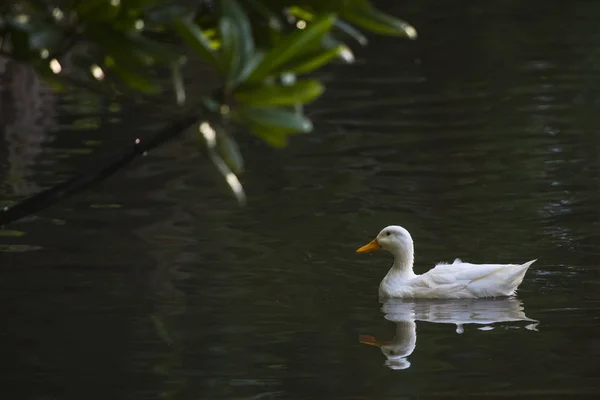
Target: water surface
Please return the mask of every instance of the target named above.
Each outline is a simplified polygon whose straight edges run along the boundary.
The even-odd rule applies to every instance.
[[[220,177],[190,139],[181,139],[151,154],[99,186],[32,217],[6,227],[1,236],[0,301],[2,312],[2,388],[22,399],[118,398],[127,399],[364,399],[495,397],[572,398],[599,394],[598,365],[600,358],[600,143],[598,110],[600,105],[600,6],[594,2],[517,2],[467,1],[455,4],[432,0],[419,2],[381,2],[382,6],[414,23],[421,35],[416,42],[374,37],[367,48],[356,50],[358,61],[354,66],[334,66],[323,72],[329,91],[310,111],[317,128],[313,134],[295,137],[290,148],[278,151],[239,134],[248,167],[242,179],[248,194],[248,206],[239,208]],[[64,179],[108,153],[158,129],[161,115],[146,106],[112,104],[84,94],[52,95],[18,72],[2,82],[20,108],[2,119],[1,192],[3,202],[16,201]],[[416,241],[416,272],[425,272],[433,263],[458,258],[472,262],[524,262],[538,257],[515,298],[475,302],[377,302],[377,287],[392,261],[387,254],[359,255],[354,252],[390,223],[404,225]]]

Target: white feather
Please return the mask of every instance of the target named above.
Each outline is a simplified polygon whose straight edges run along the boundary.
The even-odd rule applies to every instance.
[[[440,263],[427,272],[421,275],[415,274],[413,270],[414,256],[414,246],[412,238],[407,230],[399,226],[388,226],[382,230],[374,241],[358,250],[358,252],[371,251],[377,248],[383,248],[394,255],[394,264],[380,284],[379,293],[381,298],[479,298],[509,296],[514,295],[518,287],[522,282],[527,270],[536,260],[532,260],[522,264],[475,264],[464,262],[456,258],[452,264]]]

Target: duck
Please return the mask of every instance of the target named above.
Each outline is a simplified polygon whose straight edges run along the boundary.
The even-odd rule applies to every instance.
[[[409,232],[401,226],[391,225],[381,230],[377,237],[367,244],[357,249],[356,253],[364,253],[381,250],[385,250],[393,255],[394,263],[381,282],[379,288],[380,301],[391,298],[426,299],[446,299],[507,297],[514,296],[528,269],[537,259],[520,264],[476,264],[464,262],[457,258],[451,264],[444,262],[437,263],[432,269],[420,275],[414,273],[414,242]]]

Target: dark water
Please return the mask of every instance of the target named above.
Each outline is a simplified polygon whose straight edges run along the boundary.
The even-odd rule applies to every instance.
[[[389,2],[382,6],[414,23],[421,36],[416,42],[374,37],[368,48],[357,50],[358,63],[326,70],[329,92],[310,112],[318,128],[312,134],[295,138],[291,147],[278,152],[254,140],[241,138],[248,168],[242,179],[248,194],[248,206],[239,208],[220,177],[188,138],[153,153],[99,186],[2,231],[0,281],[2,398],[29,399],[374,399],[486,397],[579,398],[600,393],[600,322],[600,3],[588,1],[539,1]],[[144,106],[112,105],[85,94],[51,95],[23,70],[3,79],[3,142],[0,148],[3,202],[14,201],[66,178],[105,154],[157,129],[161,114]],[[473,262],[522,262],[538,257],[515,298],[472,302],[378,303],[377,287],[392,261],[387,254],[359,255],[353,252],[388,224],[401,224],[411,232],[416,244],[417,272],[425,272],[434,262],[459,258]]]

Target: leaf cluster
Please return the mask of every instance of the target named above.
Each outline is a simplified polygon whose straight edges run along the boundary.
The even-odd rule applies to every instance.
[[[324,91],[324,85],[310,74],[336,60],[349,63],[354,59],[348,40],[365,46],[368,40],[361,30],[378,34],[416,38],[416,30],[407,23],[378,10],[367,0],[227,0],[199,1],[194,8],[182,6],[179,2],[167,0],[68,0],[62,1],[23,0],[10,2],[0,7],[0,54],[31,64],[44,79],[60,90],[74,81],[62,71],[61,64],[67,55],[78,70],[80,78],[76,83],[105,92],[121,92],[132,91],[150,96],[159,94],[168,89],[163,83],[164,72],[169,70],[171,86],[178,104],[186,103],[187,93],[182,71],[188,61],[185,54],[195,54],[218,75],[221,85],[218,91],[200,94],[204,100],[199,115],[210,115],[210,129],[198,129],[208,147],[212,158],[235,191],[235,174],[243,170],[242,158],[235,142],[224,127],[230,122],[238,123],[248,128],[250,132],[276,147],[285,146],[290,135],[311,131],[314,125],[303,113],[304,106],[316,100]],[[73,51],[77,47],[86,51]]]

